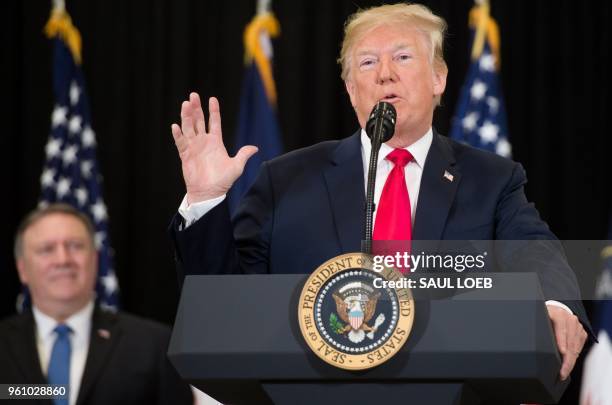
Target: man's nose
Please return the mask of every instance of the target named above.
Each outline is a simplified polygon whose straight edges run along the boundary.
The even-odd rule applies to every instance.
[[[397,79],[392,62],[389,58],[382,58],[379,64],[379,68],[378,77],[379,85],[390,81],[394,83]]]
[[[64,264],[72,261],[72,256],[69,247],[64,244],[61,243],[56,246],[55,253],[54,257],[57,263],[62,264]]]

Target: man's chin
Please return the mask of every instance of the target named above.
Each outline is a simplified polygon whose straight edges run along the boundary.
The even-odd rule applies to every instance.
[[[64,303],[69,304],[75,302],[77,303],[85,300],[84,296],[82,292],[82,288],[77,285],[64,285],[54,289],[51,295],[52,299],[59,303]]]

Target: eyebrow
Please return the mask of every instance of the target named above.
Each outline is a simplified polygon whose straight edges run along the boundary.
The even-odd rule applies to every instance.
[[[415,46],[407,43],[399,43],[394,46],[393,47],[391,51],[393,53],[398,51],[399,50],[409,49],[411,50],[416,48]],[[375,54],[379,52],[379,50],[375,48],[367,48],[365,49],[359,50],[356,55],[357,56],[370,55]]]

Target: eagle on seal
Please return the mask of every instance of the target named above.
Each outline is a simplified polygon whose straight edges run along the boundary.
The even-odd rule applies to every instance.
[[[377,318],[374,326],[369,326],[368,324],[374,315],[376,308],[377,302],[381,294],[377,293],[372,295],[364,302],[358,299],[346,300],[334,293],[332,295],[336,304],[336,309],[340,319],[348,324],[344,328],[339,331],[339,335],[348,333],[349,340],[354,343],[360,343],[365,337],[367,331],[369,339],[373,339],[373,334],[384,320],[384,315],[380,314]]]

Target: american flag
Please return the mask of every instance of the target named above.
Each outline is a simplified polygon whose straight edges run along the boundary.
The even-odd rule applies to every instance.
[[[612,220],[611,220],[607,246],[601,250],[601,258],[603,262],[603,270],[598,281],[595,296],[595,320],[594,325],[598,343],[593,345],[585,359],[580,400],[580,405],[612,404],[612,368]]]
[[[475,8],[471,13],[470,24],[473,28],[473,35],[475,44],[477,36],[476,29],[478,25],[475,16],[487,19],[488,24],[480,26],[486,26],[487,31],[482,36],[483,41],[481,50],[473,55],[466,79],[460,94],[455,115],[453,119],[450,137],[454,139],[482,149],[488,150],[505,157],[511,157],[511,146],[508,139],[507,119],[498,76],[499,59],[492,49],[492,43],[499,45],[499,35],[494,20],[488,16],[488,7],[485,14],[482,9]],[[480,14],[474,14],[475,10]]]
[[[271,38],[278,36],[280,32],[280,26],[275,16],[270,12],[264,10],[267,6],[260,3],[267,3],[260,0],[259,12],[247,26],[245,30],[244,43],[247,62],[245,68],[236,135],[236,142],[235,153],[244,145],[256,145],[260,151],[249,159],[244,169],[243,173],[235,183],[229,193],[229,203],[233,213],[236,209],[242,197],[250,187],[255,179],[262,163],[281,154],[283,150],[279,126],[276,115],[276,88],[272,73],[272,56],[273,52]]]
[[[80,66],[80,49],[75,49],[74,42],[66,41],[67,38],[77,38],[80,46],[80,38],[78,32],[70,22],[68,15],[64,13],[53,16],[47,26],[47,33],[54,41],[53,84],[55,103],[51,117],[51,129],[45,149],[46,158],[41,178],[41,205],[57,202],[68,203],[90,216],[95,226],[95,242],[99,257],[98,279],[96,287],[98,303],[103,308],[116,310],[118,306],[118,284],[114,270],[108,231],[108,212],[102,196],[100,173],[96,157],[96,137],[91,125],[91,120],[83,73]],[[66,36],[65,28],[53,29],[53,18],[67,18],[70,32]],[[58,26],[65,27],[65,23]]]

